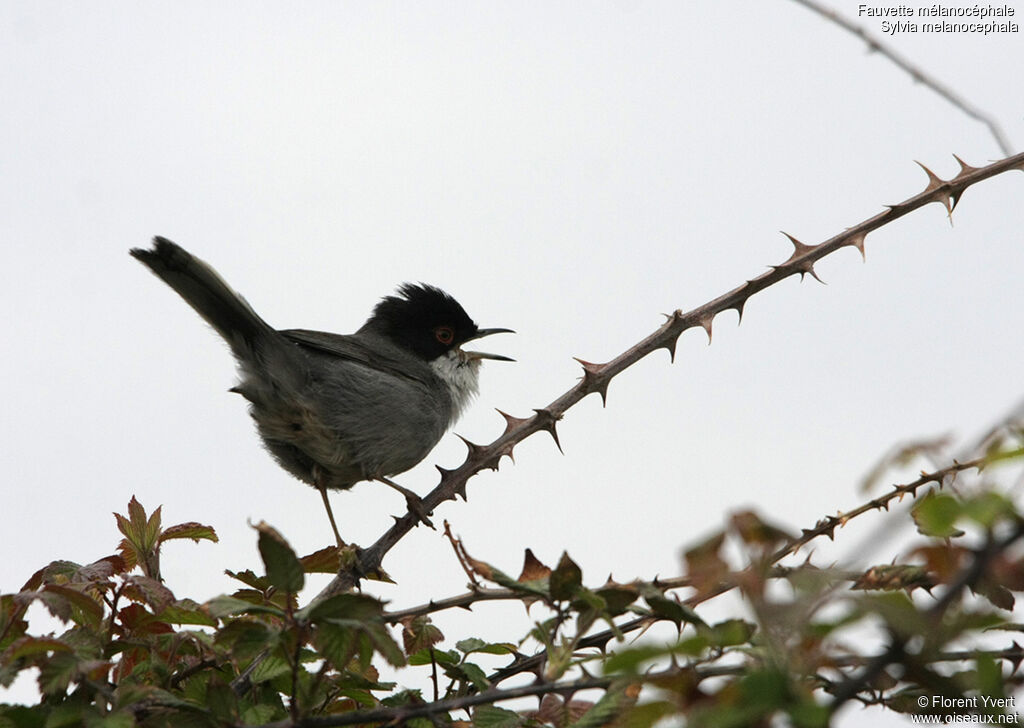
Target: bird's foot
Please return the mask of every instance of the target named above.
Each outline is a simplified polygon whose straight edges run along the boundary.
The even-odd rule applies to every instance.
[[[387,478],[383,477],[376,477],[377,480],[391,487],[399,492],[405,497],[408,509],[416,518],[418,522],[421,522],[432,529],[435,528],[429,517],[429,513],[423,500],[416,494],[410,490],[401,486]]]

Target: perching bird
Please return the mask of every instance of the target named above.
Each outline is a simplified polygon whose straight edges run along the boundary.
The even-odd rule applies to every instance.
[[[135,248],[129,252],[169,285],[227,341],[238,364],[240,383],[231,390],[245,396],[265,447],[286,471],[320,490],[338,545],[342,544],[325,490],[346,489],[363,480],[382,481],[404,493],[415,514],[427,521],[415,494],[388,480],[422,461],[476,394],[481,359],[513,361],[502,355],[462,350],[461,345],[490,334],[513,331],[502,328],[479,329],[456,300],[438,288],[424,284],[403,284],[396,295],[382,298],[365,324],[353,334],[345,335],[298,329],[274,330],[208,265],[168,239],[156,237],[150,250]]]

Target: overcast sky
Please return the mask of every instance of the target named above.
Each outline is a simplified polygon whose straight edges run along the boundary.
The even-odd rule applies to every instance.
[[[112,516],[135,494],[149,510],[162,503],[165,524],[196,520],[216,528],[220,544],[175,542],[164,549],[163,570],[173,592],[201,600],[234,589],[223,569],[261,568],[248,520],[275,524],[301,554],[333,542],[317,493],[281,471],[261,449],[242,399],[226,391],[235,381],[229,351],[187,306],[126,253],[160,233],[210,262],[272,325],[350,332],[402,281],[430,281],[455,295],[479,324],[517,330],[487,343],[519,363],[485,365],[480,398],[454,430],[480,443],[497,437],[503,424],[494,407],[523,417],[573,386],[580,371],[571,357],[604,362],[661,325],[661,312],[695,307],[790,256],[782,230],[816,243],[924,189],[918,159],[946,178],[958,171],[953,152],[977,167],[1003,156],[986,130],[844,32],[793,2],[376,2],[107,4],[0,0],[0,240],[3,246],[2,475],[0,590],[10,592],[51,559],[90,561],[112,552],[119,539]],[[683,335],[674,366],[660,351],[612,382],[606,410],[595,396],[572,409],[560,427],[564,457],[543,434],[518,446],[515,461],[471,481],[468,500],[439,508],[473,555],[517,573],[526,546],[550,564],[568,549],[590,583],[679,573],[679,549],[720,527],[730,511],[750,507],[793,531],[862,501],[856,482],[894,441],[946,433],[968,440],[1023,398],[1024,177],[1015,172],[971,188],[951,224],[934,204],[868,237],[866,265],[854,249],[840,251],[817,266],[827,285],[790,279],[750,300],[740,328],[732,311],[716,319],[713,346],[699,330]],[[1024,143],[1021,34],[889,36],[894,48],[1001,121],[1012,141]],[[400,608],[462,592],[465,578],[440,535],[420,527],[384,563],[398,584],[374,590]],[[345,537],[368,545],[404,510],[401,498],[381,485],[364,484],[332,498]],[[530,628],[520,611],[502,623],[487,607],[438,620],[453,639],[479,633],[507,639]],[[437,483],[433,464],[457,466],[465,447],[449,434],[425,462],[398,480],[421,493]],[[873,515],[841,539],[851,564],[890,559],[895,550],[857,551],[885,520]],[[851,708],[842,725],[897,721]],[[0,699],[32,699],[33,682],[22,679]],[[834,6],[855,19],[856,2]]]

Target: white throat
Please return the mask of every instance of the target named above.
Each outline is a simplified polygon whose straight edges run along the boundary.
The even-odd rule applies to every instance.
[[[480,363],[480,359],[471,359],[463,352],[453,348],[429,363],[434,372],[447,386],[452,400],[452,408],[451,425],[459,418],[464,409],[478,392],[478,379]]]

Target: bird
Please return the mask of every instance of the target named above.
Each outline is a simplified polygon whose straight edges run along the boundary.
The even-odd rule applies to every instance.
[[[245,398],[264,447],[284,470],[320,492],[338,547],[344,547],[326,491],[345,490],[362,481],[380,481],[403,493],[413,515],[430,526],[418,495],[390,480],[420,463],[461,415],[477,391],[482,360],[515,361],[503,355],[462,349],[463,344],[494,334],[516,332],[505,328],[479,328],[454,297],[437,287],[423,283],[405,283],[377,302],[368,319],[355,333],[346,335],[301,329],[275,330],[208,264],[170,240],[157,235],[149,249],[133,248],[128,252],[180,295],[227,343],[238,365],[239,383],[230,389]]]

